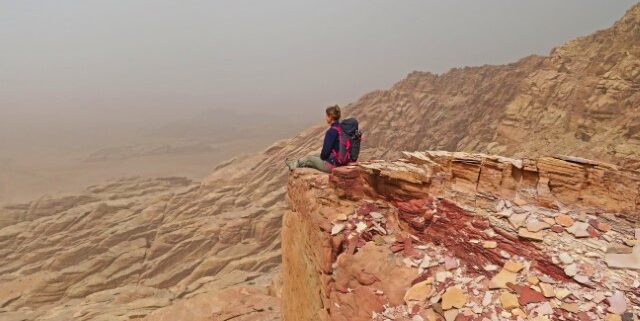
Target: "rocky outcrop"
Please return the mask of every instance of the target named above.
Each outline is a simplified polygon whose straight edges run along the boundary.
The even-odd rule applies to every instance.
[[[457,68],[441,75],[424,72],[414,72],[388,90],[372,92],[351,106],[351,112],[363,118],[368,146],[385,146],[391,151],[398,151],[394,146],[401,146],[405,150],[442,150],[492,153],[517,157],[537,157],[556,154],[574,155],[616,163],[635,168],[639,168],[640,144],[638,138],[640,119],[637,109],[640,104],[640,5],[634,5],[625,16],[610,28],[585,37],[581,37],[552,50],[549,56],[530,56],[508,65]]]
[[[392,188],[397,188],[399,193],[420,193],[455,199],[461,205],[474,208],[484,205],[487,199],[502,199],[518,204],[526,204],[564,210],[570,206],[574,209],[596,214],[602,211],[614,213],[634,221],[640,218],[640,172],[631,170],[622,169],[610,164],[570,156],[543,157],[536,159],[516,159],[499,156],[458,152],[429,151],[425,152],[404,153],[406,158],[399,161],[395,167],[394,162],[376,161],[364,163],[357,167],[337,170],[334,175],[336,183],[352,197],[361,197],[373,191],[363,190],[369,186],[376,187],[379,181],[388,182],[399,176],[404,179],[384,187],[387,191]]]
[[[282,234],[284,284],[282,305],[284,320],[456,320],[510,319],[547,320],[562,318],[569,320],[602,320],[606,318],[627,317],[640,312],[640,243],[640,208],[640,172],[621,169],[609,164],[571,157],[545,157],[537,159],[516,159],[480,154],[441,152],[413,152],[396,161],[376,161],[340,168],[330,176],[307,170],[298,170],[290,176],[288,190],[291,210],[285,214]]]
[[[200,184],[181,178],[144,179],[130,178],[88,188],[86,193],[79,196],[45,197],[32,203],[8,207],[4,229],[0,229],[0,253],[3,263],[0,267],[0,320],[69,320],[71,315],[75,320],[124,320],[143,317],[157,310],[152,319],[188,315],[190,320],[209,320],[216,315],[229,315],[245,311],[246,316],[236,320],[272,320],[279,316],[277,296],[266,292],[272,277],[264,278],[265,271],[271,271],[280,264],[278,231],[281,217],[248,205],[242,212],[210,217],[211,211],[227,208],[238,201],[216,193],[206,183]],[[227,300],[234,297],[239,299],[229,312]],[[191,312],[174,311],[182,307]],[[253,221],[259,215],[261,220]]]
[[[289,210],[285,200],[287,174],[282,160],[317,153],[326,126],[316,126],[275,144],[260,153],[241,156],[219,165],[208,178],[198,184],[181,180],[126,180],[92,188],[78,195],[45,198],[0,209],[0,320],[67,320],[70,314],[80,320],[102,319],[119,320],[144,317],[159,309],[168,315],[180,315],[172,306],[197,306],[205,294],[215,298],[224,289],[249,289],[262,294],[270,282],[263,281],[279,271],[281,256],[280,232],[283,213]],[[574,155],[604,161],[629,169],[636,167],[640,155],[638,129],[640,43],[639,38],[640,5],[633,6],[613,27],[573,41],[554,50],[549,57],[531,56],[509,65],[462,68],[440,75],[416,71],[389,89],[369,93],[345,109],[346,114],[358,117],[365,134],[361,159],[398,159],[401,151],[439,149],[473,152],[490,152],[513,157],[536,159],[540,155]],[[618,211],[624,219],[633,218],[628,190],[634,182],[606,163],[585,164],[576,159],[562,163],[558,158],[539,158],[534,165],[523,163],[522,168],[496,160],[453,162],[436,167],[458,175],[440,189],[456,203],[438,202],[435,207],[458,206],[451,212],[466,217],[457,207],[466,209],[485,199],[476,197],[497,185],[504,190],[494,195],[516,205],[521,202],[562,212],[567,206],[599,218],[610,218],[610,211]],[[342,182],[375,187],[365,177],[372,179],[383,189],[393,189],[394,184],[405,184],[396,191],[421,193],[423,185],[384,178],[386,174],[435,180],[429,173],[380,169],[381,175],[363,175],[376,170],[362,168]],[[386,295],[397,303],[404,284],[391,282],[384,285]],[[327,194],[329,211],[344,206],[351,208],[356,204]],[[328,306],[310,301],[297,310],[308,316]],[[625,253],[610,253],[620,266],[635,264]],[[211,306],[197,317],[205,320],[224,310],[221,306]],[[283,247],[304,247],[304,241],[291,233]],[[414,228],[420,229],[424,222],[405,205]],[[344,268],[368,264],[355,258],[341,263]],[[320,237],[305,245],[317,251],[317,244],[329,245]],[[523,236],[534,240],[539,234],[523,229]],[[300,284],[320,281],[299,275]],[[582,237],[584,223],[571,230]],[[315,265],[309,265],[307,277],[315,277]],[[291,221],[296,218],[288,215],[284,224],[304,226]],[[479,256],[477,260],[497,262],[498,258]],[[413,160],[402,166],[426,167]],[[515,213],[511,222],[523,220],[522,213]],[[253,309],[250,304],[240,304],[239,310]],[[470,235],[483,236],[475,230],[465,229]],[[615,236],[622,227],[611,224]],[[441,234],[440,242],[455,242]],[[314,291],[318,288],[301,287],[298,291]],[[353,289],[348,280],[340,286]],[[311,236],[318,226],[309,226]],[[293,209],[303,213],[300,203]],[[555,269],[546,272],[560,277]],[[224,306],[225,300],[211,300]],[[368,163],[374,167],[386,163]],[[264,317],[272,317],[268,308]],[[292,302],[284,308],[290,312]]]

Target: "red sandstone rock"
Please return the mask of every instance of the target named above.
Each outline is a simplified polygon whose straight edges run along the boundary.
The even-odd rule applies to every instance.
[[[568,215],[564,214],[559,214],[555,219],[558,224],[565,227],[569,227],[573,225],[574,223],[574,221],[572,217]]]
[[[514,285],[510,285],[509,287],[518,293],[518,301],[521,306],[526,306],[526,304],[543,302],[547,300],[545,296],[541,293],[530,288],[530,287],[526,286]]]
[[[520,316],[530,312],[530,306],[547,303],[544,295],[526,284],[524,280],[541,280],[546,285],[559,284],[545,292],[552,302],[563,299],[567,310],[575,311],[574,302],[579,307],[588,300],[586,295],[593,289],[601,292],[613,282],[618,285],[629,283],[624,273],[602,270],[602,257],[593,254],[605,239],[599,237],[589,240],[596,247],[587,247],[574,239],[591,229],[596,231],[591,224],[576,221],[572,225],[574,234],[544,232],[544,242],[533,242],[520,238],[504,216],[494,213],[495,203],[485,198],[504,199],[505,187],[491,189],[484,182],[455,187],[454,180],[474,172],[488,174],[492,169],[473,170],[489,161],[480,161],[484,156],[473,156],[444,153],[438,155],[411,153],[409,159],[392,163],[384,162],[360,163],[358,175],[351,175],[349,184],[361,184],[352,189],[363,193],[356,197],[342,187],[353,188],[338,177],[332,178],[329,185],[307,188],[305,182],[289,182],[294,185],[291,189],[306,190],[307,197],[292,198],[292,206],[310,227],[305,228],[313,231],[314,221],[321,227],[324,218],[318,214],[326,211],[306,210],[308,199],[323,199],[317,206],[321,207],[339,204],[356,209],[373,202],[389,209],[383,216],[388,234],[376,234],[383,242],[374,242],[371,215],[362,215],[367,227],[361,233],[341,243],[332,239],[329,231],[320,228],[319,238],[327,237],[327,244],[341,247],[333,250],[335,262],[316,264],[333,267],[333,271],[322,275],[318,278],[333,286],[322,287],[321,306],[329,307],[331,320],[365,320],[365,316],[354,309],[358,306],[365,306],[373,312],[398,313],[398,320],[414,315],[423,315],[424,309],[431,303],[435,310],[442,294],[451,287],[459,287],[468,295],[469,305],[457,309],[455,305],[447,302],[447,315],[451,318],[470,317],[474,319],[493,316],[480,312],[474,317],[474,305],[482,303],[475,299],[480,293],[497,288],[514,289],[522,310],[504,311],[490,299],[486,304],[492,313]],[[562,209],[569,214],[561,214],[554,206],[559,202],[551,202],[552,194],[546,194],[544,203],[531,196],[524,210],[513,204],[509,205],[516,216],[519,211],[530,211],[532,217],[545,222],[540,213],[571,216],[576,213]],[[418,293],[410,297],[430,298],[422,305],[410,299],[407,305],[404,300],[411,286],[431,280],[433,296]],[[360,304],[359,300],[368,298],[366,293],[372,293],[390,303],[388,308],[375,299],[372,305]],[[505,269],[497,274],[490,266],[512,266],[504,260],[519,262],[516,274]],[[319,258],[312,249],[304,255],[311,263]],[[571,317],[568,311],[557,308],[554,313],[567,319]],[[295,289],[303,287],[314,293],[319,293],[307,284],[297,284]],[[606,235],[621,240],[619,232],[611,231]],[[495,242],[496,249],[485,249],[487,241]],[[590,213],[608,213],[605,209],[595,208]],[[362,298],[353,295],[357,290],[365,291]],[[581,207],[590,208],[594,203],[579,203]],[[554,170],[550,162],[543,166],[548,171]],[[426,213],[435,213],[428,220],[422,221]],[[473,190],[476,185],[484,188],[482,193]],[[559,265],[553,263],[559,255],[563,263]],[[425,157],[431,160],[426,163],[417,163]],[[372,320],[383,321],[381,313]],[[441,173],[436,176],[421,176],[429,173]],[[352,244],[363,245],[350,251]],[[550,228],[565,230],[559,224]],[[454,164],[457,174],[450,174]],[[563,268],[572,260],[576,261],[566,266],[567,276]],[[517,189],[518,185],[513,183],[510,188]],[[568,276],[588,285],[584,286]],[[316,304],[310,301],[302,306]],[[456,268],[453,261],[460,262]],[[391,246],[377,246],[385,243]],[[323,243],[319,240],[311,243]]]

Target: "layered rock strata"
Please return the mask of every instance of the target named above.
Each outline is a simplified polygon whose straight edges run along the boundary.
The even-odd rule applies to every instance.
[[[609,164],[571,157],[545,157],[537,159],[516,159],[480,154],[440,152],[414,152],[397,161],[375,161],[338,169],[330,176],[307,170],[299,170],[290,175],[288,192],[291,210],[285,214],[282,236],[284,285],[282,307],[285,320],[515,320],[601,320],[619,317],[624,318],[640,312],[640,262],[639,227],[640,173],[621,169]]]
[[[317,154],[326,125],[319,125],[274,144],[260,153],[240,156],[216,167],[210,176],[199,184],[175,179],[169,181],[132,179],[93,187],[77,195],[61,197],[44,197],[29,203],[0,207],[0,320],[67,320],[70,315],[79,320],[103,319],[120,320],[147,316],[157,310],[172,315],[171,306],[189,307],[189,301],[199,304],[201,295],[210,295],[212,303],[226,305],[216,298],[226,288],[258,286],[257,293],[264,293],[265,281],[257,281],[278,274],[280,263],[280,221],[287,208],[285,198],[287,175],[282,159]],[[503,155],[537,157],[541,155],[568,154],[603,160],[628,168],[640,166],[640,89],[640,5],[635,5],[612,27],[572,41],[553,50],[549,56],[531,56],[507,65],[457,68],[440,75],[427,72],[414,72],[388,89],[371,92],[345,108],[345,115],[358,117],[365,134],[361,159],[398,159],[401,150],[438,149],[498,153]],[[562,202],[568,202],[576,189],[594,188],[565,179],[564,186],[547,185]],[[591,194],[585,193],[576,198],[585,206],[595,206],[599,200],[611,203],[602,205],[615,209],[614,198],[596,198],[584,201]],[[622,267],[635,264],[625,253],[609,253]],[[546,176],[570,176],[575,174],[573,163],[567,162],[567,167]],[[211,311],[192,318],[206,320],[229,306],[212,306]],[[474,181],[456,177],[456,188],[471,189]],[[615,194],[628,209],[632,202],[624,198],[624,181]],[[601,165],[590,172],[589,176],[608,175]],[[517,224],[524,217],[515,214],[510,220]],[[522,231],[529,237],[538,237],[537,232]],[[249,305],[240,305],[239,310],[246,311]],[[584,228],[573,232],[583,236]],[[535,202],[550,202],[543,197]],[[265,319],[273,315],[265,310]]]

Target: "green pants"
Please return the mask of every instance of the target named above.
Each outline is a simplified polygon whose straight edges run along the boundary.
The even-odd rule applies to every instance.
[[[320,157],[316,156],[308,156],[306,157],[298,160],[298,167],[302,167],[313,168],[319,170],[323,172],[330,173],[331,171],[327,166],[325,162]]]

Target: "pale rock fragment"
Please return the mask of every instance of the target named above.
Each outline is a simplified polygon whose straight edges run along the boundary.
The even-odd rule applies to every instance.
[[[360,221],[356,223],[356,231],[357,233],[361,233],[365,231],[367,227],[367,224],[364,222]]]
[[[423,314],[427,319],[427,321],[435,321],[442,320],[438,314],[431,308],[429,309],[427,309]]]
[[[631,253],[627,254],[611,253],[605,253],[605,261],[607,265],[612,268],[631,269],[640,269],[640,245],[636,245],[633,249]]]
[[[517,296],[509,292],[505,291],[500,295],[499,299],[503,308],[506,309],[510,309],[514,308],[519,307],[518,298]]]
[[[541,231],[537,232],[531,232],[525,228],[520,228],[518,231],[518,236],[522,238],[527,240],[538,241],[542,241],[545,234]]]
[[[444,315],[445,321],[454,321],[457,317],[459,313],[459,310],[457,309],[452,309],[444,312]]]
[[[383,214],[382,214],[378,212],[370,212],[369,214],[374,220],[379,221],[384,217]]]
[[[495,231],[491,228],[487,229],[483,231],[487,236],[487,237],[492,238],[496,236],[497,235]]]
[[[338,224],[334,224],[331,231],[331,235],[336,235],[344,230],[345,226],[345,224],[341,223],[336,223]]]
[[[595,252],[586,252],[585,255],[586,257],[595,258],[601,257],[601,255]]]
[[[343,213],[344,214],[339,214],[335,217],[334,221],[346,221],[347,219],[347,215]]]
[[[482,301],[482,305],[486,307],[487,306],[492,303],[492,293],[490,292],[485,292],[485,294]]]
[[[577,282],[581,284],[587,284],[591,281],[590,280],[588,276],[578,274],[578,275],[573,276],[573,279]]]
[[[583,312],[589,311],[596,307],[596,304],[593,302],[588,302],[581,305],[580,305],[579,309],[582,313]]]
[[[493,249],[497,247],[497,242],[495,241],[485,241],[483,244],[483,248],[488,249]]]
[[[404,299],[405,303],[409,304],[410,301],[424,302],[428,298],[432,295],[434,291],[432,287],[427,280],[417,283],[407,290],[405,294]]]
[[[504,269],[511,272],[516,273],[520,272],[523,268],[525,266],[521,263],[513,260],[508,260],[504,265]]]
[[[564,302],[566,303],[562,303],[561,308],[562,309],[569,312],[573,313],[577,313],[579,312],[579,308],[578,304],[574,303],[568,303]]]
[[[531,232],[538,232],[544,229],[546,229],[550,227],[551,226],[547,223],[542,221],[534,220],[528,220],[526,226],[527,230]]]
[[[617,314],[621,314],[625,312],[627,308],[627,306],[623,292],[619,291],[616,291],[613,295],[608,298],[609,306],[608,311]]]
[[[517,277],[516,273],[507,270],[503,268],[501,271],[492,278],[489,285],[490,289],[507,288],[507,283],[516,283],[516,277]]]
[[[525,223],[526,220],[528,216],[528,213],[523,213],[525,214],[515,214],[511,215],[508,219],[509,223],[516,229],[522,227]]]
[[[609,313],[605,316],[604,321],[622,321],[622,319],[620,315],[616,314]]]
[[[448,278],[452,276],[452,273],[447,271],[436,272],[435,280],[438,282],[443,282]]]
[[[412,259],[407,257],[408,258],[404,258],[403,261],[402,261],[405,266],[409,268],[416,267],[417,265]]]
[[[449,256],[445,256],[445,263],[444,265],[446,270],[452,270],[457,268],[458,266],[458,260],[454,257]]]
[[[499,269],[500,267],[497,265],[491,264],[489,264],[485,266],[482,268],[486,271],[495,271]]]
[[[567,252],[562,252],[559,256],[560,261],[564,264],[570,264],[574,262],[574,261],[570,254],[566,253]]]
[[[547,275],[543,275],[539,277],[539,279],[540,281],[546,283],[553,284],[558,283],[555,280]]]
[[[585,238],[590,236],[588,231],[587,229],[591,226],[587,223],[583,222],[577,222],[573,224],[573,225],[566,229],[566,230],[577,238]]]
[[[521,196],[523,195],[517,194],[516,193],[515,199],[514,197],[513,203],[519,206],[523,206],[527,205],[527,203],[526,199]],[[523,161],[520,159],[517,160],[513,159],[509,161],[513,166],[517,168],[522,169],[523,165]]]
[[[573,225],[574,223],[574,221],[572,217],[568,215],[564,214],[559,214],[561,215],[556,216],[555,220],[557,224],[558,224],[565,227],[569,227]]]
[[[549,284],[545,283],[539,283],[539,286],[543,295],[548,298],[555,297],[555,291],[553,286]]]
[[[442,307],[444,310],[448,310],[452,308],[461,308],[465,305],[467,298],[466,294],[459,288],[454,286],[450,286],[445,292],[442,296]]]
[[[507,218],[513,215],[513,210],[509,209],[502,209],[497,215],[500,217],[507,217]]]
[[[516,308],[511,311],[512,314],[518,317],[518,320],[524,320],[523,317],[524,319],[527,315],[523,310],[519,308]]]
[[[549,302],[544,302],[539,305],[532,311],[536,312],[539,315],[549,315],[553,314],[553,309]]]
[[[575,263],[567,265],[564,269],[564,271],[567,276],[572,277],[576,275],[578,271],[578,268],[576,264]]]
[[[562,300],[571,294],[571,291],[565,288],[557,288],[553,291],[555,291],[555,295],[557,299]]]

